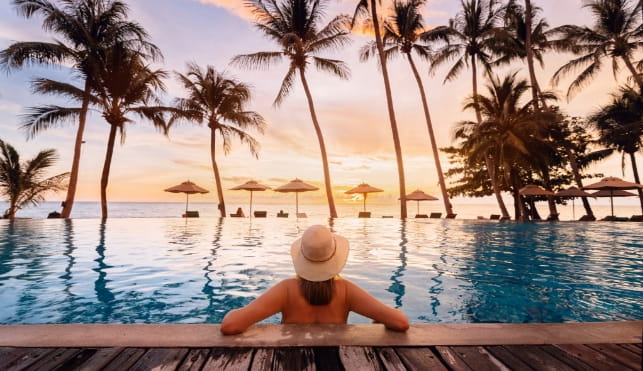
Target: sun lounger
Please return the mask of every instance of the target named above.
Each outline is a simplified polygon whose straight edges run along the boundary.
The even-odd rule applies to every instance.
[[[587,215],[582,216],[579,220],[580,221],[595,221],[596,219],[595,217]]]
[[[370,218],[371,216],[371,212],[359,212],[358,217],[361,218]]]
[[[434,212],[430,213],[430,218],[441,218],[442,213],[440,212]]]
[[[428,215],[426,214],[417,214],[416,213],[415,218],[428,218]]]
[[[288,213],[280,212],[281,213],[277,213],[276,216],[280,218],[287,218],[289,214]]]
[[[630,219],[630,221],[632,221],[643,222],[643,215],[633,215]]]
[[[197,211],[186,211],[186,213],[181,215],[183,216],[181,217],[188,218],[195,217],[199,217],[199,212]]]
[[[458,214],[452,213],[454,214],[447,214],[445,218],[448,219],[455,219],[457,215]]]
[[[500,214],[491,214],[489,218],[491,220],[499,220],[501,216]]]
[[[259,218],[263,218],[267,217],[267,211],[254,211],[254,217]]]
[[[307,218],[307,214],[302,212],[303,213],[297,213],[297,218]]]
[[[383,215],[382,218],[393,218],[393,216],[391,215]]]

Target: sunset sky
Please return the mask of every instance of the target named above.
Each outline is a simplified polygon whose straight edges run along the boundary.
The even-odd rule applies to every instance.
[[[240,0],[130,0],[131,18],[141,23],[165,55],[161,68],[184,73],[186,62],[194,62],[201,66],[210,65],[252,86],[254,95],[249,108],[263,115],[268,123],[265,135],[255,135],[261,144],[260,159],[253,158],[247,148],[236,141],[230,154],[225,157],[221,148],[216,151],[226,190],[252,178],[274,188],[297,177],[322,188],[323,177],[319,148],[299,79],[291,94],[279,108],[271,106],[287,68],[287,61],[263,71],[247,71],[228,64],[238,54],[278,50],[277,45],[263,37],[253,26],[251,16]],[[398,197],[397,171],[382,79],[374,61],[359,63],[358,49],[371,39],[367,36],[354,35],[351,46],[325,56],[344,60],[351,69],[351,79],[344,81],[310,68],[308,77],[328,150],[332,180],[337,202],[347,197],[343,192],[363,182],[385,189],[384,193],[374,196],[372,200],[393,201]],[[141,122],[128,127],[125,145],[116,145],[108,190],[108,201],[182,201],[182,197],[162,190],[188,179],[210,190],[200,201],[216,201],[215,189],[210,160],[208,129],[192,123],[173,127],[168,138],[155,131],[149,122]],[[19,127],[20,116],[28,106],[47,104],[72,105],[60,98],[33,95],[28,82],[37,76],[68,80],[73,76],[67,68],[32,67],[0,75],[0,138],[15,146],[26,160],[45,147],[59,150],[60,160],[51,174],[70,171],[76,126],[51,129],[28,141]],[[406,61],[400,58],[389,66],[404,158],[407,192],[420,188],[431,194],[440,194],[416,84]],[[465,69],[457,80],[443,85],[446,67],[429,76],[427,64],[420,63],[439,146],[448,146],[452,141],[454,123],[473,117],[460,108],[471,89],[471,72]],[[89,116],[82,156],[77,201],[99,201],[99,182],[105,154],[108,126],[98,114]],[[571,115],[585,115],[606,102],[624,78],[613,79],[610,61],[606,61],[601,75],[569,102],[562,100],[558,104]],[[39,17],[27,20],[18,15],[7,0],[0,2],[0,48],[5,48],[14,41],[51,40],[54,35],[43,33]],[[551,27],[567,24],[590,25],[591,17],[578,0],[535,0]],[[424,13],[427,26],[445,25],[459,10],[459,0],[429,0]],[[564,80],[558,87],[550,87],[549,81],[554,71],[568,60],[568,55],[548,55],[545,69],[537,68],[539,81],[544,88],[552,89],[564,96],[570,79]],[[619,153],[593,169],[606,175],[633,180],[628,158],[625,176],[621,173],[621,158]],[[357,0],[329,0],[326,12],[329,18],[340,13],[352,13]],[[167,82],[166,102],[185,94],[173,75]],[[288,199],[292,197],[269,191],[255,196],[266,201]],[[244,192],[225,190],[226,201],[248,198]],[[309,202],[326,200],[322,191],[308,193],[302,198]],[[517,63],[499,73],[517,70],[526,78],[525,66]],[[444,168],[451,167],[444,155],[441,159]],[[63,194],[49,196],[52,200],[65,198]],[[381,1],[388,8],[390,1]]]

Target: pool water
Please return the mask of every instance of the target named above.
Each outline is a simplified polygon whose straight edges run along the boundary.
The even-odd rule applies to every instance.
[[[216,218],[182,219],[140,219],[111,219],[103,223],[96,219],[0,221],[0,324],[53,323],[219,323],[228,310],[244,305],[279,280],[294,275],[289,254],[290,244],[311,224],[330,224],[328,219],[220,219]],[[643,320],[643,225],[639,223],[590,222],[522,223],[492,221],[367,219],[342,218],[330,221],[331,228],[351,241],[351,252],[342,276],[361,286],[387,304],[403,310],[413,323],[546,322],[625,320]],[[348,323],[368,323],[368,319],[352,314]],[[280,316],[268,318],[267,323],[279,323]]]

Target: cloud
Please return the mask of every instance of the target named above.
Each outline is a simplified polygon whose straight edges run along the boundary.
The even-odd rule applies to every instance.
[[[254,20],[254,17],[250,9],[246,6],[241,1],[237,0],[197,0],[203,4],[209,4],[225,9],[231,13],[240,17],[244,19],[250,20]]]

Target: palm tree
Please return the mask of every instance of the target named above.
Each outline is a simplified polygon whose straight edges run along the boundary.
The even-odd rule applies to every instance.
[[[313,124],[319,144],[322,160],[326,194],[331,218],[336,218],[337,216],[332,190],[327,154],[323,136],[306,76],[306,70],[310,62],[318,69],[330,73],[342,79],[349,78],[349,69],[342,61],[319,57],[320,52],[330,49],[337,49],[346,45],[349,41],[346,16],[341,15],[334,18],[326,25],[321,27],[321,20],[324,15],[325,0],[247,0],[247,4],[253,12],[256,18],[255,26],[269,38],[277,42],[281,47],[281,51],[265,52],[236,56],[231,63],[246,67],[266,67],[285,58],[290,61],[290,65],[274,103],[275,107],[280,105],[291,90],[296,76],[298,74],[305,92]]]
[[[472,96],[475,101],[478,96],[477,69],[479,62],[488,74],[490,70],[493,56],[498,44],[498,39],[505,31],[498,27],[503,18],[505,8],[498,0],[461,0],[462,11],[458,13],[455,19],[450,20],[449,25],[438,27],[428,32],[425,38],[428,41],[447,39],[448,43],[439,50],[434,57],[431,70],[435,69],[448,61],[456,60],[445,77],[444,82],[454,80],[465,66],[470,66],[472,71]],[[500,188],[494,170],[496,166],[492,157],[484,155],[485,161],[494,193],[503,217],[508,219],[509,215],[500,193]],[[477,122],[482,124],[482,116],[477,105],[474,104]]]
[[[425,32],[422,17],[418,10],[420,6],[424,5],[426,0],[409,0],[405,2],[395,0],[393,7],[393,14],[390,21],[384,22],[384,34],[382,39],[385,55],[387,59],[400,53],[405,55],[417,82],[424,111],[425,118],[429,134],[431,146],[436,167],[440,187],[447,215],[454,213],[449,198],[439,157],[438,150],[430,115],[427,99],[422,80],[412,56],[413,51],[422,59],[429,60],[431,51],[429,47],[420,41]],[[363,62],[376,54],[378,49],[376,42],[371,42],[362,48],[360,57]]]
[[[396,156],[398,174],[401,214],[401,218],[405,219],[407,216],[406,193],[405,188],[405,178],[401,146],[394,109],[388,71],[377,11],[376,0],[359,0],[358,4],[355,11],[351,25],[354,26],[358,18],[370,18],[373,26],[378,57],[384,83],[387,102],[387,106]]]
[[[0,139],[0,194],[6,197],[10,207],[5,211],[3,218],[14,219],[16,212],[30,204],[36,205],[40,202],[44,201],[44,194],[51,191],[58,191],[66,189],[65,181],[69,174],[65,173],[47,178],[44,177],[47,169],[53,166],[58,157],[55,149],[50,149],[41,151],[32,159],[21,163],[18,152],[9,144]]]
[[[259,142],[244,130],[249,129],[255,129],[262,133],[265,126],[265,122],[262,116],[253,111],[246,111],[245,106],[251,98],[250,88],[246,85],[228,77],[208,65],[203,72],[197,64],[190,63],[187,67],[188,71],[186,75],[177,73],[178,78],[188,92],[188,98],[176,98],[175,107],[186,115],[192,117],[198,122],[206,121],[210,131],[210,151],[213,170],[218,194],[219,208],[222,217],[226,216],[222,185],[215,156],[217,132],[221,137],[223,141],[223,149],[225,154],[230,153],[232,137],[236,136],[239,140],[247,145],[254,156],[258,157]]]
[[[534,169],[541,172],[547,162],[547,143],[542,139],[546,133],[546,124],[553,120],[549,112],[534,111],[532,100],[524,104],[520,103],[529,86],[525,80],[517,80],[515,72],[501,79],[497,77],[490,77],[490,83],[487,87],[488,96],[480,95],[476,98],[470,97],[467,101],[465,109],[479,110],[483,119],[481,123],[466,121],[461,122],[456,131],[456,137],[463,140],[462,145],[467,154],[470,163],[474,163],[487,154],[492,154],[497,161],[498,171],[502,174],[514,197],[516,221],[527,217],[519,191],[522,185],[521,180],[521,171]],[[553,95],[546,93],[543,98],[554,99]]]
[[[167,135],[167,123],[164,116],[168,113],[179,114],[175,109],[161,105],[156,93],[165,89],[162,79],[168,74],[161,70],[151,70],[144,62],[142,55],[126,48],[123,44],[118,44],[108,51],[105,60],[91,86],[90,103],[99,111],[110,126],[106,155],[101,177],[101,205],[102,219],[106,219],[108,215],[106,194],[115,141],[117,132],[121,134],[121,143],[125,142],[126,124],[134,122],[128,115],[133,114],[151,121],[155,127]],[[48,105],[49,106],[34,107],[23,117],[23,127],[30,135],[53,126],[73,119],[80,114],[82,108],[70,108]],[[36,92],[70,96],[77,101],[83,101],[84,91],[70,84],[44,79],[39,79],[34,82],[34,88]]]
[[[624,63],[630,74],[639,87],[643,88],[643,78],[633,63],[634,54],[643,46],[643,29],[639,20],[640,3],[635,4],[629,0],[586,0],[584,6],[590,9],[594,16],[594,23],[593,28],[570,25],[564,25],[549,31],[552,35],[560,37],[556,40],[552,41],[552,45],[559,50],[572,52],[578,57],[570,61],[558,69],[552,77],[552,83],[557,84],[562,77],[578,69],[583,69],[569,86],[567,96],[570,97],[588,83],[599,72],[606,57],[610,58],[612,62],[612,67],[615,77],[619,69],[619,61]]]
[[[147,41],[148,36],[144,29],[135,22],[127,20],[128,7],[124,2],[112,0],[62,0],[58,1],[38,0],[11,0],[19,13],[28,19],[36,15],[43,15],[43,30],[54,32],[61,39],[50,42],[31,41],[14,43],[0,53],[0,63],[8,69],[19,68],[29,64],[53,64],[70,63],[85,79],[81,110],[78,116],[78,125],[75,141],[70,180],[61,216],[66,218],[70,216],[74,202],[77,185],[81,151],[86,120],[86,115],[90,99],[90,89],[96,78],[96,67],[104,58],[106,50],[117,43],[124,43],[129,48],[143,52],[154,58],[161,55],[157,47]]]
[[[628,154],[630,158],[635,182],[641,184],[636,161],[636,153],[643,149],[643,89],[635,89],[627,86],[621,88],[618,94],[613,95],[612,101],[607,105],[600,108],[597,112],[590,116],[589,121],[595,125],[599,132],[599,142],[609,147],[614,148],[625,155]],[[642,214],[643,212],[643,193],[640,188],[638,191],[641,204]]]

